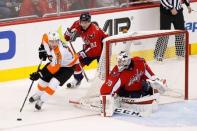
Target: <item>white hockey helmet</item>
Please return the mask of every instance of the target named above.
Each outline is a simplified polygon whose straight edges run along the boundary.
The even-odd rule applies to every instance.
[[[55,41],[60,40],[60,36],[59,36],[58,32],[54,31],[52,31],[48,33],[48,37],[49,41]]]
[[[131,60],[131,59],[126,51],[121,51],[117,57],[117,59],[118,65],[117,65],[119,69],[119,71],[123,71],[124,69],[128,68],[129,64],[130,66]]]

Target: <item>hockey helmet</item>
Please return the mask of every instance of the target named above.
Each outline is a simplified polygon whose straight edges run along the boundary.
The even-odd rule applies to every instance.
[[[48,41],[49,47],[53,49],[57,47],[59,43],[60,37],[58,33],[59,32],[53,31],[48,33],[48,37],[49,43]]]
[[[91,20],[91,14],[90,16],[89,12],[85,12],[81,14],[80,17],[80,21],[86,21],[90,22]]]
[[[55,41],[60,40],[60,38],[58,32],[54,31],[52,31],[48,33],[48,37],[49,41]]]
[[[130,66],[131,60],[127,52],[125,51],[121,51],[118,56],[117,59],[118,65],[117,65],[119,69],[119,71],[121,71],[127,68],[128,68],[129,64]]]

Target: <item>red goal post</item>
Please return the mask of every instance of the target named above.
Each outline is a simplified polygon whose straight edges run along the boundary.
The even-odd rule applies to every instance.
[[[163,38],[168,37],[169,41],[165,50],[164,59],[163,63],[168,63],[162,67],[171,69],[171,62],[174,67],[175,71],[176,69],[176,65],[177,65],[184,68],[182,68],[173,74],[180,73],[180,71],[184,70],[184,71],[183,75],[184,79],[180,76],[180,80],[179,78],[177,78],[177,82],[184,81],[184,84],[182,83],[184,90],[184,99],[187,100],[188,98],[188,85],[189,55],[189,35],[188,31],[180,30],[156,30],[154,31],[148,31],[128,32],[128,33],[111,36],[103,40],[103,49],[101,57],[99,63],[98,71],[98,75],[100,79],[105,80],[108,76],[113,65],[112,59],[115,59],[113,55],[113,53],[117,53],[122,47],[118,47],[118,46],[122,44],[123,45],[126,43],[128,45],[125,49],[129,51],[132,55],[132,56],[139,56],[145,52],[147,53],[140,57],[146,57],[144,58],[148,61],[154,61],[155,58],[151,58],[156,56],[154,56],[155,49],[157,51],[155,45],[157,42],[159,38]],[[179,48],[184,48],[183,51],[184,53],[183,58],[185,59],[180,60],[180,61],[174,58],[178,55],[177,54]],[[152,62],[155,67],[157,67],[162,66],[158,63],[156,63]],[[162,43],[161,48],[165,43],[166,39],[162,39]],[[184,45],[180,45],[176,44],[177,42],[178,41],[185,44]],[[175,80],[171,82],[171,85],[176,84],[176,80]],[[165,74],[167,77],[171,75],[170,72]],[[131,53],[134,52],[138,52],[138,54],[136,55]],[[119,48],[113,50],[113,46]],[[174,43],[173,39],[176,39]],[[146,44],[150,44],[150,46],[148,45]],[[166,71],[162,71],[160,72],[164,72]],[[179,77],[178,75],[175,77]],[[143,41],[145,42],[140,42]],[[135,42],[137,43],[132,43]],[[154,72],[154,67],[153,70]],[[179,85],[178,83],[177,86]]]

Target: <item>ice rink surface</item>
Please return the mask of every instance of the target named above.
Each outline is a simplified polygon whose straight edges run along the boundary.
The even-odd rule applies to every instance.
[[[159,110],[148,117],[136,117],[121,115],[117,114],[112,117],[108,118],[101,117],[99,113],[83,109],[78,108],[68,103],[69,98],[78,97],[83,96],[88,89],[89,84],[84,80],[80,88],[74,89],[68,89],[64,86],[57,91],[54,96],[51,97],[48,102],[43,105],[43,111],[34,111],[34,104],[29,104],[27,100],[25,107],[20,115],[19,110],[25,97],[31,83],[31,81],[27,79],[9,82],[0,83],[0,130],[11,131],[52,131],[56,130],[63,131],[69,130],[73,131],[77,130],[88,131],[98,131],[103,130],[120,131],[137,130],[162,131],[166,130],[171,131],[197,131],[197,91],[196,84],[197,62],[197,56],[190,56],[190,67],[189,80],[190,100],[167,104],[163,104],[159,106]],[[171,73],[173,67],[166,67],[162,64],[159,66],[164,66],[165,70],[170,70]],[[36,86],[35,82],[30,95],[34,92]],[[17,121],[18,116],[22,118],[22,121]],[[181,71],[178,75],[183,75]],[[153,69],[156,68],[153,63]],[[177,82],[172,84],[177,85]],[[96,73],[90,73],[94,75]]]

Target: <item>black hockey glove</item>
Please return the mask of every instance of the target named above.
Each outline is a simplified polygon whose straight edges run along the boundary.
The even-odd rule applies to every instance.
[[[40,76],[39,72],[35,72],[31,74],[30,75],[30,80],[36,81],[37,80],[41,77]]]
[[[38,50],[39,52],[39,56],[40,60],[46,61],[47,57],[47,53],[45,49],[44,50],[44,46],[45,45],[41,44]]]
[[[86,51],[81,50],[83,51],[81,51],[77,53],[79,57],[80,60],[86,58],[87,56],[85,52]]]
[[[39,51],[39,58],[44,61],[46,61],[47,57],[47,52],[45,51]]]
[[[77,37],[79,37],[79,34],[78,34],[76,29],[75,28],[71,30],[70,28],[67,28],[66,35],[67,35],[71,38],[70,39],[71,42],[76,40]]]

